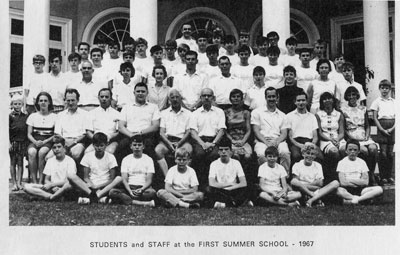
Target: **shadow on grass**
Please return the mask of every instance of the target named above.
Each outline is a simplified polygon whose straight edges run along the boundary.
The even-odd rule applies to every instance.
[[[115,226],[140,225],[189,226],[204,225],[208,226],[217,225],[278,225],[286,226],[319,225],[323,226],[330,225],[395,225],[395,216],[394,189],[385,191],[384,195],[372,205],[329,205],[317,208],[261,207],[249,207],[214,209],[185,209],[177,208],[169,209],[161,207],[154,208],[119,205],[105,205],[101,204],[79,205],[75,201],[57,202],[49,202],[30,198],[26,193],[14,193],[9,195],[9,226],[42,226],[105,225]]]

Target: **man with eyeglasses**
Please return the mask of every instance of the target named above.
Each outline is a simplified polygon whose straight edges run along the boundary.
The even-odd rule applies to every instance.
[[[200,187],[207,187],[209,166],[214,160],[218,158],[218,148],[216,146],[224,134],[224,130],[226,129],[224,112],[219,108],[212,105],[215,98],[213,90],[209,88],[205,88],[201,90],[201,100],[202,106],[193,112],[190,122],[191,135],[194,141],[193,146],[193,156],[192,165],[196,171],[200,183]]]
[[[44,91],[48,92],[51,96],[53,101],[53,105],[54,107],[53,112],[57,113],[64,110],[64,94],[67,87],[68,82],[64,74],[61,70],[62,60],[62,56],[58,54],[50,55],[50,66],[51,70],[49,75],[47,77],[47,82],[45,86]]]
[[[179,64],[179,60],[177,59],[175,54],[177,50],[177,44],[175,40],[171,39],[170,39],[165,42],[164,52],[165,52],[164,66],[168,69],[173,70],[175,66],[176,66]]]
[[[198,49],[197,46],[196,41],[191,35],[192,31],[192,27],[190,24],[186,23],[184,24],[183,25],[181,31],[183,36],[177,39],[176,40],[176,41],[178,45],[183,43],[189,46],[190,49],[196,51],[197,53]]]
[[[31,74],[26,82],[24,82],[24,108],[28,115],[36,111],[35,105],[36,95],[43,91],[43,85],[47,80],[46,76],[49,74],[43,71],[45,63],[45,57],[38,54],[33,57],[34,73]]]
[[[185,56],[186,68],[184,73],[177,74],[174,78],[174,82],[173,87],[179,91],[182,96],[183,103],[187,106],[189,110],[194,111],[200,104],[200,97],[201,91],[208,85],[207,79],[205,75],[197,71],[196,66],[198,62],[197,57],[197,53],[194,51],[188,51]]]

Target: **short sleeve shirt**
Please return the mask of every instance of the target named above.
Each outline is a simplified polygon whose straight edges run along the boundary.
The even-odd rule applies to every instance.
[[[127,129],[131,132],[139,132],[144,129],[150,127],[152,121],[160,120],[160,113],[157,105],[150,103],[146,102],[145,104],[141,105],[136,103],[132,105],[127,105],[121,110],[120,120],[127,122]]]
[[[51,177],[51,182],[55,183],[56,182],[63,182],[67,181],[67,176],[70,174],[76,174],[77,170],[75,161],[70,157],[66,155],[64,159],[60,161],[54,157],[52,157],[48,159],[43,172],[46,175]]]
[[[251,124],[256,125],[260,127],[260,131],[263,136],[267,138],[278,138],[280,135],[282,129],[287,129],[288,127],[286,116],[284,113],[277,109],[273,112],[269,111],[266,107],[261,107],[252,111],[251,116]]]
[[[282,189],[281,180],[281,178],[285,178],[287,175],[286,170],[279,164],[275,164],[274,168],[270,167],[266,161],[265,163],[260,166],[258,172],[258,177],[260,177],[260,186],[267,186],[269,190],[279,191]]]
[[[383,97],[378,97],[378,98],[374,100],[370,107],[371,110],[377,111],[378,115],[378,119],[395,119],[395,110],[396,108],[395,101],[394,99],[390,97],[387,99],[381,98]]]
[[[57,116],[56,114],[52,113],[51,113],[47,115],[43,115],[38,112],[37,112],[30,114],[26,122],[26,124],[33,127],[33,134],[41,135],[45,136],[49,136],[49,137],[54,134],[54,127],[56,122]]]
[[[136,185],[143,186],[145,183],[147,174],[153,174],[155,173],[153,160],[147,155],[143,153],[141,158],[135,158],[132,153],[123,159],[121,165],[121,173],[127,173],[128,175],[128,181],[129,185]]]
[[[55,132],[65,138],[74,138],[86,134],[87,117],[88,117],[87,111],[77,108],[75,112],[71,112],[67,109],[59,113],[58,116],[55,127]]]
[[[322,167],[318,162],[313,161],[311,165],[307,167],[304,163],[304,160],[301,160],[301,161],[294,164],[292,170],[293,175],[298,176],[299,180],[304,181],[308,183],[312,183],[316,180],[320,180],[324,179]]]
[[[287,114],[287,118],[288,128],[292,130],[293,139],[294,138],[300,137],[312,139],[313,137],[313,131],[317,129],[318,129],[318,123],[316,118],[315,115],[307,111],[307,112],[303,114],[299,113],[297,109]]]
[[[351,179],[358,180],[362,177],[360,176],[364,173],[367,173],[369,170],[367,165],[365,161],[357,157],[356,160],[352,161],[347,157],[346,157],[340,161],[339,162],[337,168],[337,172],[346,174],[345,175],[346,179]]]
[[[117,124],[120,118],[120,112],[119,112],[111,107],[109,107],[105,109],[101,107],[97,107],[88,113],[88,124],[86,128],[86,129],[95,132],[93,133],[102,132],[109,136],[117,132]]]
[[[222,159],[218,159],[214,161],[210,164],[209,178],[217,179],[215,180],[219,183],[237,183],[237,178],[243,177],[245,176],[241,165],[239,161],[234,159],[230,159],[228,163],[224,163],[220,160]]]
[[[96,158],[94,150],[84,155],[81,161],[81,165],[90,169],[89,178],[93,183],[93,184],[98,185],[104,184],[104,183],[109,181],[111,177],[110,172],[111,169],[116,167],[118,166],[115,157],[111,154],[107,152],[105,152],[104,156],[100,159]]]
[[[206,111],[203,106],[199,108],[193,112],[190,122],[190,128],[198,132],[198,136],[208,136],[215,137],[219,129],[226,129],[225,120],[225,116],[223,110],[217,107],[211,106],[210,110]]]
[[[165,180],[165,183],[171,184],[174,189],[179,191],[182,190],[187,190],[195,186],[199,185],[197,177],[195,172],[193,168],[187,166],[187,170],[183,173],[179,172],[176,165],[175,165],[168,170]]]
[[[161,112],[161,117],[160,128],[165,128],[166,132],[166,135],[171,136],[182,138],[187,130],[189,129],[189,124],[191,116],[192,113],[188,110],[182,107],[181,107],[180,111],[176,113],[172,108],[173,107],[169,107]]]

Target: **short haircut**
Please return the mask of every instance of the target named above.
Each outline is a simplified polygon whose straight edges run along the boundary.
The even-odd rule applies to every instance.
[[[348,140],[347,140],[345,148],[347,150],[349,144],[353,144],[357,146],[360,151],[360,145],[359,141],[358,141],[354,139],[350,139]]]
[[[222,62],[220,61],[223,60],[228,60],[229,63],[231,63],[229,57],[227,56],[222,56],[218,59],[218,63]]]
[[[108,43],[108,46],[111,47],[117,46],[118,48],[119,49],[120,49],[120,45],[119,42],[112,40],[111,39]]]
[[[127,62],[123,62],[125,63],[120,64],[120,72],[124,70],[129,69],[131,70],[131,77],[134,77],[135,73],[135,69],[132,64],[133,63]]]
[[[146,46],[148,46],[148,44],[147,40],[143,39],[145,38],[139,37],[136,41],[136,45],[143,44]]]
[[[277,37],[279,41],[279,37],[280,38],[278,33],[276,31],[272,31],[268,33],[266,37],[269,39],[269,38],[273,37]]]
[[[312,152],[310,151],[316,152],[317,150],[317,149],[316,145],[310,142],[306,142],[302,148],[301,151],[302,154],[308,152]]]
[[[307,101],[308,97],[307,93],[303,90],[302,91],[296,94],[294,101],[296,101],[298,96],[304,95]]]
[[[247,45],[241,45],[238,50],[238,53],[246,52],[246,50],[249,54],[251,52],[250,47]]]
[[[326,49],[327,45],[327,42],[326,41],[322,39],[317,39],[319,40],[315,41],[314,46],[315,48],[315,45],[319,44],[324,46]]]
[[[143,87],[147,90],[145,91],[148,91],[148,87],[145,83],[141,82],[137,83],[134,87],[134,89],[135,91],[137,87]]]
[[[319,74],[319,69],[322,64],[328,64],[329,68],[329,71],[332,71],[332,68],[329,60],[327,59],[320,59],[317,63],[316,68],[316,70]]]
[[[156,65],[155,67],[154,65],[152,72],[152,76],[155,77],[155,70],[158,69],[162,69],[164,74],[164,78],[166,78],[168,75],[167,71],[164,65]]]
[[[257,37],[256,41],[256,45],[259,46],[264,45],[262,44],[268,43],[268,38],[263,36],[258,36],[260,37]]]
[[[324,110],[324,108],[323,101],[330,98],[333,100],[333,108],[336,108],[336,102],[335,98],[333,94],[329,92],[324,92],[320,97],[319,104],[319,108],[320,110]]]
[[[77,89],[73,88],[68,88],[67,90],[66,88],[64,95],[64,99],[65,99],[67,94],[75,94],[78,101],[79,101],[80,95],[80,94]]]
[[[155,45],[151,47],[150,52],[152,56],[155,52],[162,51],[163,51],[162,47],[159,45]]]
[[[280,50],[278,46],[272,46],[268,48],[266,54],[267,52],[267,55],[271,54],[280,55]]]
[[[239,36],[245,36],[250,37],[250,35],[249,31],[245,30],[246,29],[241,29],[239,33]]]
[[[102,55],[100,56],[103,57],[103,51],[99,48],[95,47],[97,48],[93,48],[90,52],[90,56],[92,57],[92,55],[94,52],[98,52]]]
[[[197,60],[198,56],[198,53],[197,52],[192,50],[188,50],[185,54],[185,59],[187,55],[188,57],[188,55],[193,56],[193,54],[196,58]]]
[[[55,135],[54,135],[52,140],[53,146],[54,144],[58,144],[60,143],[64,148],[65,144],[65,139],[61,136],[57,134]]]
[[[261,66],[256,66],[253,70],[253,76],[257,73],[262,73],[265,77],[266,73],[265,69]]]
[[[56,53],[55,53],[51,55],[50,54],[49,60],[50,64],[55,58],[59,58],[60,62],[61,65],[62,61],[62,56],[60,54]]]
[[[265,152],[265,156],[272,155],[278,157],[279,155],[278,149],[274,146],[270,146],[266,148]]]
[[[349,97],[351,94],[352,93],[356,93],[357,97],[357,101],[360,97],[360,94],[358,90],[353,86],[349,86],[346,90],[344,94],[344,99],[347,101],[349,101]]]
[[[206,33],[202,32],[199,32],[196,37],[196,41],[201,38],[203,38],[207,40],[207,42],[209,38]]]
[[[217,45],[215,44],[211,44],[210,46],[209,44],[206,48],[206,52],[207,54],[214,53],[219,53],[219,50]]]
[[[276,91],[278,90],[274,87],[271,86],[266,89],[264,94],[266,95],[264,96],[267,96],[267,92],[272,91]]]
[[[84,45],[88,47],[88,50],[90,50],[90,44],[86,42],[80,42],[78,45],[78,51],[82,45]]]
[[[190,153],[189,152],[186,148],[182,147],[181,147],[177,149],[176,148],[175,155],[174,154],[175,158],[180,157],[188,157],[188,158],[190,157]]]
[[[123,47],[125,50],[125,46],[128,45],[135,45],[135,40],[131,37],[129,37],[123,41]]]
[[[236,89],[236,88],[234,89],[230,92],[229,99],[234,95],[239,94],[242,100],[244,98],[244,94],[240,89]]]
[[[391,89],[392,85],[392,84],[389,80],[385,79],[383,80],[379,83],[379,88],[384,87],[390,87]]]
[[[52,111],[54,109],[53,102],[51,95],[48,93],[43,91],[41,92],[36,96],[35,105],[36,108],[39,112],[40,107],[39,104],[39,100],[41,96],[46,96],[49,102],[48,111]]]
[[[44,63],[45,61],[45,57],[43,55],[37,54],[33,56],[33,62],[38,61],[39,61]]]
[[[342,70],[347,70],[349,69],[353,71],[354,69],[354,65],[350,62],[347,61],[343,63],[342,66]]]
[[[94,134],[93,137],[92,141],[93,145],[107,144],[108,139],[107,135],[101,132],[98,132]]]
[[[165,46],[168,47],[176,49],[177,47],[177,42],[175,40],[171,39],[170,39],[165,42]]]
[[[235,36],[231,35],[227,35],[224,37],[224,41],[225,45],[227,43],[232,43],[236,44],[236,40]]]
[[[133,142],[138,143],[143,143],[143,139],[142,135],[141,135],[138,134],[133,136],[129,139],[130,143],[131,145]]]
[[[296,72],[296,70],[293,66],[289,65],[285,67],[284,66],[283,73],[284,74],[288,72],[290,72],[294,73],[295,77],[297,75]]]
[[[223,136],[221,140],[220,140],[218,144],[218,148],[223,147],[229,147],[231,150],[232,146],[232,143],[230,139],[229,139],[225,136]]]
[[[296,38],[294,37],[290,37],[285,41],[285,45],[293,45],[297,46],[298,44],[298,42]]]
[[[99,97],[101,92],[108,91],[110,94],[110,98],[112,98],[112,90],[109,88],[103,88],[99,90],[98,95]]]
[[[311,55],[313,51],[313,49],[309,48],[299,48],[301,49],[297,49],[299,56],[303,53],[309,53]]]
[[[181,48],[185,49],[187,51],[191,50],[190,49],[190,48],[187,44],[183,43],[182,43],[178,45],[178,49]]]
[[[128,50],[123,53],[123,58],[127,56],[132,56],[134,60],[135,58],[135,52],[131,50]]]
[[[76,58],[80,61],[79,62],[81,61],[81,55],[75,52],[74,52],[70,54],[69,53],[68,60],[69,62]]]

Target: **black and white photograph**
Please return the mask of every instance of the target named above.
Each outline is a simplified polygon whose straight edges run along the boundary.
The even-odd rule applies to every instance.
[[[400,84],[399,62],[400,42],[396,42],[395,34],[400,32],[400,2],[395,0],[73,0],[0,0],[1,28],[0,50],[5,62],[0,71],[3,87],[0,103],[1,128],[1,176],[0,229],[2,254],[222,254],[398,254],[400,247],[396,186],[399,168],[396,163],[395,118],[399,108],[395,93],[396,85]]]

